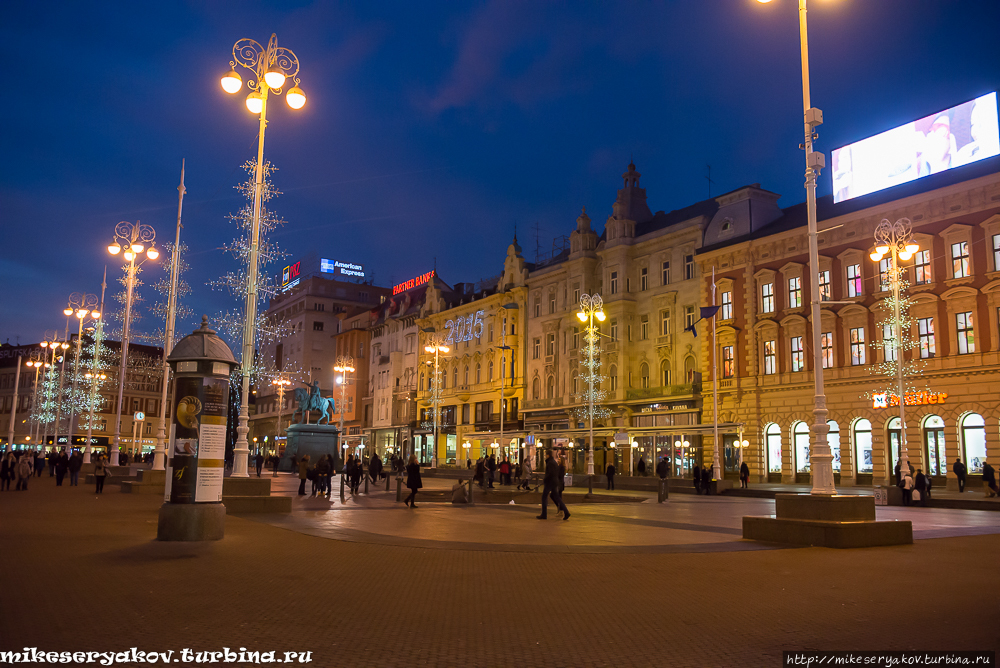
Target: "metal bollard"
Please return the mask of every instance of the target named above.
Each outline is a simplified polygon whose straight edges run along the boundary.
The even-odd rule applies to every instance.
[[[474,504],[473,493],[473,480],[470,478],[468,481],[468,501],[469,505]]]
[[[340,477],[340,493],[341,501],[343,501],[345,497],[344,491],[345,475],[342,474]]]
[[[368,490],[369,484],[369,480],[370,476],[366,473],[364,477],[365,481],[365,488],[364,493],[368,495],[369,488]]]
[[[669,496],[669,490],[668,479],[664,478],[660,478],[658,482],[658,503],[663,503]]]
[[[386,492],[390,491],[390,482],[391,476],[387,474],[386,473],[385,479],[386,477],[386,485],[385,490]]]
[[[400,503],[403,499],[402,492],[402,477],[396,477],[397,484],[396,489],[396,501]]]

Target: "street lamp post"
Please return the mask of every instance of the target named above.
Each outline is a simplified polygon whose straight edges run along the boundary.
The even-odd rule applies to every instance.
[[[17,357],[13,393],[13,399],[11,409],[11,416],[9,421],[7,442],[5,452],[10,452],[12,449],[14,437],[15,418],[17,411],[17,406],[19,383],[21,368],[21,356],[19,353]],[[28,365],[33,366],[30,362]]]
[[[440,380],[439,357],[441,353],[447,354],[451,349],[447,346],[436,342],[425,346],[425,351],[434,354],[433,395],[433,426],[434,432],[433,445],[432,468],[437,468],[438,448],[439,416],[440,392]]]
[[[83,327],[84,321],[88,316],[96,321],[100,319],[102,314],[98,310],[98,297],[93,294],[72,293],[69,298],[68,304],[64,312],[68,317],[75,315],[78,319],[78,335],[76,341],[72,383],[68,432],[68,446],[70,451],[72,450],[77,390],[79,377]]]
[[[593,433],[594,411],[594,384],[598,374],[597,363],[597,353],[599,341],[599,336],[594,321],[603,322],[606,318],[603,308],[603,301],[600,295],[596,294],[591,295],[583,294],[580,300],[580,310],[576,315],[581,322],[587,323],[587,331],[584,338],[586,343],[586,360],[588,391],[588,409],[587,413],[589,426],[588,445],[586,460],[586,475],[594,475],[594,454]]]
[[[40,369],[44,363],[37,351],[34,351],[26,364],[35,369],[35,376],[34,381],[31,407],[35,410],[36,414],[38,409],[38,382]],[[29,429],[29,441],[33,436],[37,445],[38,440],[38,436],[37,432],[38,420],[36,419]]]
[[[237,64],[251,71],[254,77],[246,83],[251,90],[245,101],[249,112],[259,115],[258,145],[247,275],[247,284],[243,332],[241,367],[242,383],[233,472],[233,477],[248,477],[248,419],[251,367],[254,359],[258,293],[259,248],[261,204],[264,184],[264,142],[266,123],[267,100],[270,93],[280,95],[287,78],[293,78],[295,85],[286,92],[286,103],[294,109],[300,109],[307,99],[298,85],[299,60],[290,49],[278,46],[273,33],[266,48],[254,40],[246,38],[238,40],[234,45],[230,71],[223,75],[220,82],[226,93],[234,94],[242,89],[242,79],[235,69]]]
[[[344,440],[344,426],[346,406],[346,388],[349,379],[346,374],[355,373],[354,360],[348,356],[339,356],[333,369],[341,374],[339,381],[341,388],[341,397],[339,409],[340,416],[339,425],[339,438]]]
[[[813,151],[814,129],[823,122],[822,110],[812,107],[810,96],[807,26],[807,0],[798,0],[804,119],[804,141],[800,147],[804,150],[806,159],[805,184],[807,204],[809,262],[811,274],[810,287],[814,384],[814,422],[812,426],[813,442],[811,451],[812,495],[836,495],[832,465],[833,459],[827,437],[829,430],[822,362],[821,304],[819,287],[818,234],[816,206],[816,181],[821,169],[825,167],[825,158],[822,153]],[[763,4],[771,0],[757,0]]]
[[[102,383],[106,379],[106,375],[99,372],[101,364],[101,345],[103,337],[103,326],[104,318],[99,318],[96,323],[94,342],[91,364],[93,370],[85,376],[91,383],[90,389],[87,432],[83,463],[90,463],[92,450],[92,435],[95,416],[95,405],[98,380]],[[106,288],[106,280],[107,270],[105,266],[104,276],[101,283],[102,290],[100,300],[100,312],[104,314],[104,303]]]
[[[291,381],[283,377],[279,378],[272,380],[272,384],[278,387],[279,400],[277,424],[277,430],[275,438],[275,456],[279,456],[278,449],[278,442],[281,432],[281,423],[285,388],[291,385]],[[277,477],[277,466],[275,466],[272,477]]]
[[[126,270],[126,297],[119,367],[119,381],[114,438],[109,456],[109,464],[117,466],[119,454],[121,434],[121,418],[124,398],[123,394],[128,361],[128,350],[130,338],[131,312],[135,284],[138,269],[145,260],[136,261],[143,252],[148,259],[155,260],[160,255],[155,246],[155,231],[151,226],[142,224],[137,220],[135,224],[125,221],[118,223],[115,229],[115,240],[108,248],[109,253],[113,255],[123,254],[123,258],[127,261]]]
[[[175,239],[171,259],[168,296],[164,335],[161,390],[161,403],[152,468],[154,470],[165,470],[166,420],[170,367],[167,360],[172,349],[175,327],[178,281],[180,270],[180,236],[183,199],[186,190],[184,184],[184,172],[185,162],[182,158],[182,165],[180,183],[178,187],[179,197]]]
[[[913,241],[912,224],[908,218],[902,218],[893,223],[884,218],[877,227],[874,234],[876,247],[869,257],[878,264],[887,254],[890,260],[888,276],[892,293],[893,307],[895,361],[897,379],[897,393],[900,425],[899,454],[902,476],[909,472],[909,462],[906,437],[904,376],[901,304],[901,282],[903,269],[899,266],[899,261],[909,261],[919,249],[919,245]]]
[[[501,308],[502,314],[501,320],[502,326],[500,352],[501,350],[500,368],[500,372],[499,376],[501,381],[500,406],[499,440],[504,452],[508,452],[508,444],[504,444],[504,432],[505,404],[504,394],[505,390],[505,379],[506,351],[511,350],[510,346],[506,346],[506,336],[508,315],[504,311],[513,311],[519,309],[516,303],[511,302],[503,305]]]
[[[44,366],[48,380],[43,374],[43,398],[46,405],[51,394],[49,381],[53,379],[51,374],[55,373],[58,351],[68,349],[69,345],[65,340],[61,341],[58,340],[58,331],[46,331],[46,340],[42,341],[40,345],[51,353],[51,361],[49,361],[47,352]],[[40,424],[40,432],[41,445],[43,449],[46,444],[48,433],[48,424],[47,420]],[[53,447],[56,445],[57,437],[54,437]],[[56,432],[59,428],[56,424]]]

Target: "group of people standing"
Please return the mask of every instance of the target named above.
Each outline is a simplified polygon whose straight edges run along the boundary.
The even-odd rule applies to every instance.
[[[9,491],[12,482],[16,482],[15,491],[27,491],[29,482],[32,477],[40,477],[47,467],[49,471],[49,477],[56,477],[56,486],[62,486],[68,474],[70,486],[79,486],[79,473],[83,467],[83,455],[79,450],[75,450],[69,455],[63,447],[57,453],[54,449],[46,453],[41,450],[25,450],[9,451],[0,458],[0,491]],[[94,473],[97,493],[101,493],[108,469],[102,454],[94,454]]]
[[[495,481],[499,480],[500,485],[512,485],[514,478],[521,482],[523,475],[523,464],[512,462],[509,457],[504,456],[499,462],[494,454],[487,457],[480,457],[475,463],[475,470],[472,478],[481,487],[492,489]],[[467,459],[467,469],[471,469],[473,465],[472,459]]]

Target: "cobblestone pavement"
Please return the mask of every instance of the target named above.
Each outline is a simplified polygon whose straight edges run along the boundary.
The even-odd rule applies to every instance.
[[[782,649],[1000,649],[997,554],[1000,544],[993,513],[892,508],[879,511],[910,514],[918,531],[937,531],[952,537],[923,539],[910,546],[843,551],[816,548],[695,551],[548,552],[531,549],[530,534],[557,536],[538,545],[562,545],[561,532],[571,529],[596,542],[602,534],[625,545],[642,530],[706,535],[714,542],[743,543],[733,532],[733,517],[765,508],[758,499],[671,499],[670,504],[579,505],[570,522],[534,520],[528,509],[501,507],[456,508],[429,503],[414,512],[375,497],[309,510],[303,506],[327,501],[296,501],[295,521],[316,514],[353,523],[390,542],[330,539],[241,517],[228,517],[226,539],[209,545],[154,542],[158,497],[120,494],[114,486],[99,498],[90,487],[59,487],[43,476],[26,492],[0,492],[0,549],[5,560],[0,579],[0,651],[32,646],[54,651],[205,650],[246,647],[258,650],[311,651],[316,666],[779,666]],[[481,543],[510,544],[529,546],[518,550],[482,549]],[[420,539],[437,541],[433,549],[417,546]],[[450,522],[454,536],[438,536]],[[677,544],[690,545],[694,538],[684,535]]]

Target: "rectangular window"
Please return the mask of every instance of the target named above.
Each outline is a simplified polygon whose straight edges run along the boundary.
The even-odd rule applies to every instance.
[[[914,256],[914,262],[915,284],[928,284],[932,282],[931,263],[930,250],[923,250],[917,252]]]
[[[641,315],[640,318],[640,340],[648,340],[648,331],[649,319],[647,315]]]
[[[554,292],[550,292],[549,297],[549,313],[551,314],[555,313],[556,309],[556,297]]]
[[[819,271],[819,289],[821,301],[830,301],[832,297],[831,275],[829,270]]]
[[[848,297],[857,297],[863,295],[862,273],[860,264],[852,264],[847,266],[847,287]]]
[[[970,275],[970,266],[968,242],[964,241],[951,244],[951,252],[953,272],[953,278],[962,278]]]
[[[920,351],[920,357],[924,359],[932,358],[936,356],[936,350],[933,318],[922,318],[918,320],[918,331]]]
[[[774,296],[774,288],[773,283],[764,283],[761,287],[761,309],[762,313],[773,313],[775,309]]]
[[[316,331],[323,331],[324,329],[324,323],[320,321],[314,321],[313,324],[313,330]]]
[[[581,293],[580,288],[576,287],[574,289],[574,300],[573,302],[575,306],[575,304],[579,304],[580,300]]]
[[[572,338],[573,345],[573,349],[576,350],[579,348],[579,331],[578,327],[573,327],[573,340]]]
[[[632,329],[631,325],[627,325],[626,328],[626,340],[629,342],[633,341],[632,336]]]
[[[793,277],[788,279],[788,308],[797,308],[802,306],[802,298],[801,277]]]
[[[734,377],[735,373],[734,350],[734,346],[722,346],[722,374],[723,378],[730,378]]]
[[[685,306],[685,326],[686,328],[694,326],[695,321],[695,310],[693,306]]]
[[[644,267],[640,269],[640,290],[643,291],[647,290],[648,286],[648,269]]]
[[[660,336],[666,336],[670,334],[672,330],[671,325],[671,316],[669,310],[661,311],[660,317],[661,323],[661,327]]]
[[[973,325],[973,312],[956,313],[958,345],[958,350],[959,354],[975,353]]]
[[[776,364],[776,340],[769,340],[764,342],[764,375],[772,375],[777,373]]]
[[[851,328],[850,333],[851,359],[851,365],[864,365],[866,361],[865,354],[865,331],[863,327],[861,328]]]
[[[727,320],[732,319],[733,315],[732,292],[730,291],[722,292],[722,300],[720,312],[720,316],[722,320]]]
[[[800,337],[791,337],[790,341],[791,357],[791,370],[794,372],[798,372],[804,370],[804,360],[803,337],[799,336]]]
[[[694,255],[693,254],[689,255],[686,255],[684,260],[685,264],[685,279],[689,280],[694,278],[695,274],[695,270]]]
[[[536,297],[534,301],[534,317],[540,317],[541,313],[541,308],[540,297]]]
[[[618,341],[618,323],[617,319],[612,319],[610,322],[610,337],[612,341]]]
[[[662,285],[668,285],[670,282],[670,261],[663,261],[661,269],[662,273]]]
[[[617,294],[618,290],[618,271],[614,271],[610,273],[610,294],[612,295]]]
[[[834,364],[833,335],[832,332],[825,332],[821,334],[821,351],[823,368],[832,368]]]
[[[890,275],[891,258],[884,258],[879,261],[878,269],[879,273],[879,281],[880,291],[886,291],[890,290],[890,284],[891,280]]]
[[[546,336],[546,355],[550,356],[554,355],[555,349],[555,333],[547,333]]]
[[[540,338],[533,338],[533,359],[538,359],[540,354]]]
[[[888,323],[883,325],[883,341],[884,359],[888,362],[895,362],[897,358],[897,348],[895,338],[894,324]]]

